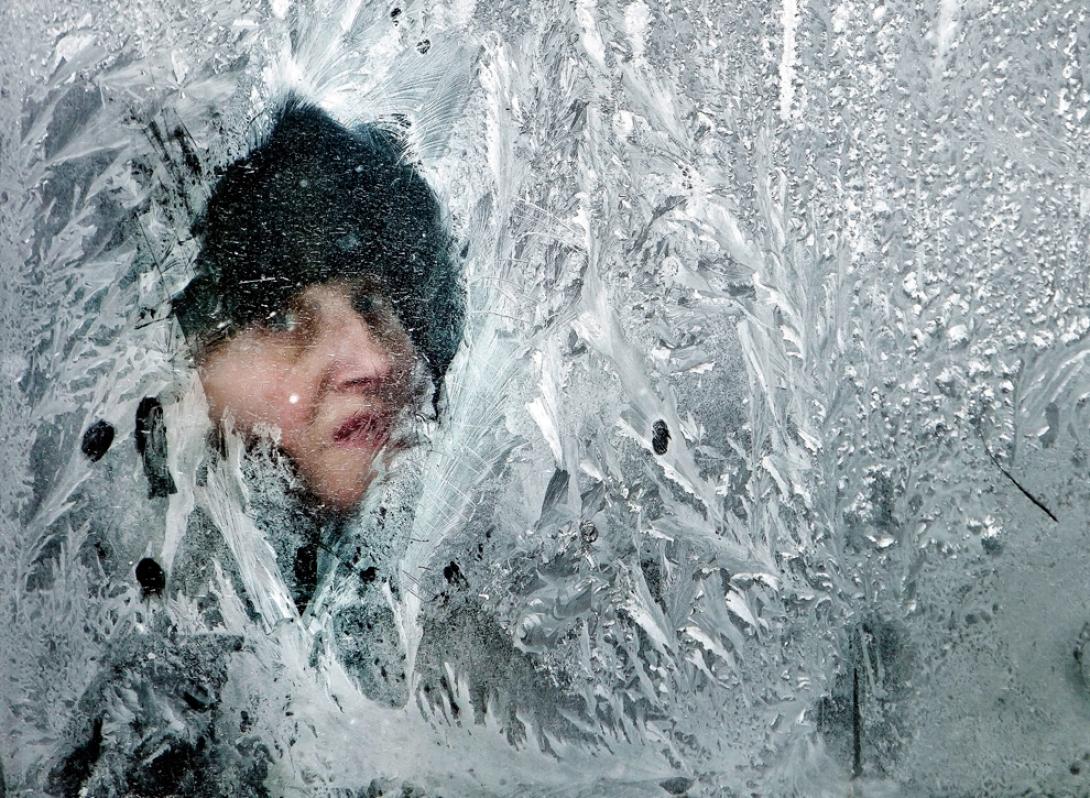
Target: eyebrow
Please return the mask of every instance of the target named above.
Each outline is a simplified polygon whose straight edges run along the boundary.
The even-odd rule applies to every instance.
[[[321,311],[321,303],[311,297],[305,297],[305,291],[299,293],[290,301],[289,305],[294,305],[297,311],[316,317],[320,315]]]

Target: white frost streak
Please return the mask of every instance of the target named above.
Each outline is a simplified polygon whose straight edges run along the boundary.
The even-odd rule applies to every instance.
[[[576,17],[583,30],[581,41],[592,61],[601,69],[605,69],[605,47],[595,20],[597,9],[597,3],[593,0],[578,0],[576,8]]]
[[[633,60],[642,60],[646,49],[646,39],[650,25],[650,13],[646,3],[641,0],[635,0],[625,9],[624,20],[625,31],[629,38],[632,49]]]
[[[957,25],[957,14],[960,0],[941,0],[940,6],[935,24],[934,38],[936,43],[935,59],[932,70],[932,75],[935,80],[940,80],[944,70],[947,55],[954,37]]]
[[[558,465],[563,463],[563,456],[560,438],[558,417],[559,395],[556,376],[559,370],[559,356],[556,351],[555,342],[550,342],[545,354],[535,353],[534,361],[541,375],[541,394],[526,406],[531,417],[539,427],[554,456]]]
[[[795,66],[797,62],[796,41],[796,32],[799,11],[798,0],[784,0],[782,10],[783,42],[779,73],[780,77],[780,118],[786,121],[790,116],[794,99]]]
[[[298,621],[299,616],[289,590],[283,581],[273,548],[246,512],[246,490],[241,478],[242,443],[237,436],[229,434],[227,439],[228,455],[216,468],[209,470],[206,486],[194,488],[196,503],[204,509],[211,520],[221,532],[236,562],[243,585],[256,608],[267,633],[285,621]]]

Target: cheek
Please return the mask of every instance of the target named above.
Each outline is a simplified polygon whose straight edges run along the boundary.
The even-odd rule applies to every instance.
[[[281,433],[282,444],[289,455],[294,457],[310,448],[312,444],[308,437],[309,425],[311,414],[300,393],[289,385],[283,383],[275,390],[270,390],[264,401],[267,414],[266,422],[278,428]]]
[[[310,412],[308,394],[298,380],[293,379],[291,370],[258,352],[248,351],[217,353],[202,368],[200,374],[213,419],[220,420],[229,414],[240,432],[251,433],[260,425],[270,425],[280,429],[287,444],[296,440],[306,425]]]

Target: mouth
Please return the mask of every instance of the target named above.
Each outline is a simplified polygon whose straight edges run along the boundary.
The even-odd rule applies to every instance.
[[[348,417],[334,432],[332,438],[333,445],[348,448],[378,448],[385,440],[388,430],[388,422],[383,414],[372,412],[361,412]]]

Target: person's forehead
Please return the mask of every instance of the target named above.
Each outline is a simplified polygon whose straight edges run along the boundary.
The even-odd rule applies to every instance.
[[[371,278],[345,278],[325,282],[308,284],[292,295],[292,299],[297,302],[310,303],[354,299],[362,293],[371,294],[378,296],[384,293],[383,287],[379,280]]]

